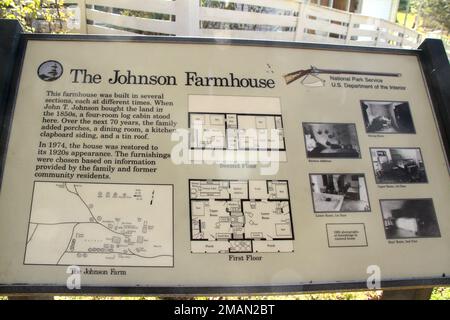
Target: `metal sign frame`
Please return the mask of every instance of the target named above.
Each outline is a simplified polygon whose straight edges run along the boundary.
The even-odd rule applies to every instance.
[[[158,36],[114,36],[92,35],[67,35],[33,34],[22,33],[20,25],[15,20],[0,20],[0,90],[0,189],[9,138],[9,133],[25,54],[28,41],[72,41],[95,42],[126,42],[225,45],[307,49],[322,50],[416,56],[426,82],[429,96],[433,106],[448,164],[450,157],[450,64],[441,40],[426,39],[417,50],[364,47],[324,44],[292,42],[225,39],[172,37]],[[352,282],[302,283],[289,285],[273,286],[226,286],[192,287],[179,286],[171,287],[114,287],[84,286],[79,290],[69,290],[66,286],[40,285],[29,285],[25,283],[9,284],[0,284],[0,294],[28,294],[32,293],[47,294],[125,294],[174,295],[223,294],[265,294],[349,290],[362,290],[367,289],[367,283],[358,281]],[[381,281],[381,289],[407,288],[411,289],[438,286],[450,286],[450,275],[443,274],[442,277],[426,278],[392,279]]]

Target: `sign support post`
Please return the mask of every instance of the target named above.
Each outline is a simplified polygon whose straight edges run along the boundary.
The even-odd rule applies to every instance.
[[[450,126],[448,125],[450,122],[450,83],[448,78],[450,73],[450,67],[449,60],[444,47],[442,41],[437,39],[425,39],[419,48],[421,54],[419,55],[426,80],[428,85],[431,98],[435,108],[435,113],[439,121],[441,134],[448,161],[450,161]]]
[[[9,117],[10,109],[10,90],[13,83],[14,73],[17,66],[18,51],[22,32],[22,29],[19,23],[15,20],[0,20],[0,61],[2,61],[2,66],[0,69],[0,155],[7,151],[2,149],[5,144],[3,139],[6,139],[7,125],[6,119]],[[1,168],[0,170],[0,178],[1,176]]]

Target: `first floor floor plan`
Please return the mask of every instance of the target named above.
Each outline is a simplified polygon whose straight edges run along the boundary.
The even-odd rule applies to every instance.
[[[294,239],[288,182],[284,180],[189,180],[190,204],[191,232],[191,252],[196,253],[245,253],[268,252],[293,252],[293,243]]]

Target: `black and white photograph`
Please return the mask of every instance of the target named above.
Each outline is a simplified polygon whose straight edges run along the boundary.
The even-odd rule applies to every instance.
[[[303,128],[306,150],[308,158],[360,158],[360,151],[355,124],[347,123],[303,123]]]
[[[313,198],[314,212],[366,212],[370,211],[370,206],[366,184],[364,174],[342,174],[337,173],[333,174],[310,174],[310,180]]]
[[[409,104],[408,102],[382,101],[361,101],[361,105],[366,131],[368,133],[395,134],[397,133],[402,134],[411,134],[415,133],[415,130]]]
[[[440,237],[440,231],[433,203],[432,199],[391,199],[387,200],[380,200],[381,209],[383,218],[385,231],[387,239],[416,238],[423,238]]]
[[[421,152],[419,148],[370,148],[375,177],[377,184],[390,184],[401,183],[405,184],[410,183],[427,183],[428,181],[422,156]]]

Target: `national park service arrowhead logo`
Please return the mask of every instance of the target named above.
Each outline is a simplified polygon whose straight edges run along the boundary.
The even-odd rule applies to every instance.
[[[63,68],[61,64],[57,61],[53,60],[49,60],[44,62],[38,67],[37,73],[40,79],[44,81],[49,81],[47,82],[58,80],[56,79],[60,78],[63,72]]]

